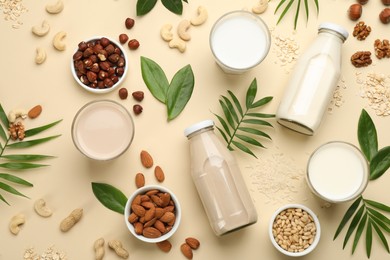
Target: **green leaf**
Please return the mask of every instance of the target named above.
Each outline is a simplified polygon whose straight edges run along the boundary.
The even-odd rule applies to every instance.
[[[20,196],[27,198],[30,198],[18,191],[14,188],[9,185],[2,182],[0,182],[0,189],[2,189],[10,193],[15,195]]]
[[[390,207],[386,205],[375,201],[364,199],[364,202],[368,204],[369,205],[381,210],[388,212],[390,212]]]
[[[237,134],[236,133],[236,137],[250,144],[261,147],[265,148],[264,147],[260,142],[259,142],[253,138],[252,138],[248,136]]]
[[[95,196],[104,206],[111,210],[121,214],[124,214],[125,207],[127,200],[126,196],[118,189],[115,187],[111,185],[103,183],[96,183],[92,182],[92,189]]]
[[[296,12],[294,20],[294,28],[298,27],[297,26],[298,19],[300,11],[300,8],[301,0],[298,0],[297,6],[296,8]]]
[[[344,239],[343,245],[343,249],[344,249],[350,237],[356,228],[363,214],[365,208],[364,205],[362,205],[357,212],[353,218],[347,231],[346,235]]]
[[[362,197],[360,197],[356,199],[348,209],[345,214],[338,227],[335,233],[333,240],[335,240],[342,230],[346,224],[350,219],[356,211],[359,205],[362,200]]]
[[[33,161],[46,159],[50,158],[54,158],[54,156],[45,155],[29,154],[14,154],[10,155],[3,155],[0,157],[8,160],[19,161]]]
[[[371,221],[371,223],[375,230],[383,245],[387,251],[389,253],[390,253],[390,249],[386,238],[381,230],[378,226],[374,221]]]
[[[4,173],[0,173],[0,178],[1,178],[8,181],[22,185],[32,187],[33,185],[33,184],[23,179],[13,175]]]
[[[271,137],[267,134],[264,132],[254,128],[244,127],[240,127],[237,129],[248,133],[249,133],[260,136],[262,136],[271,140]]]
[[[36,168],[47,166],[49,165],[37,164],[32,163],[18,162],[10,162],[8,163],[2,163],[0,164],[0,168],[4,168],[12,170],[22,170]]]
[[[241,117],[243,117],[244,116],[242,107],[239,101],[235,95],[229,90],[228,89],[228,93],[233,101],[236,107],[238,112],[240,113]]]
[[[238,125],[239,121],[238,116],[234,108],[232,103],[231,102],[227,97],[223,96],[221,97],[223,98],[228,109],[233,118],[236,122]]]
[[[369,219],[366,231],[366,249],[367,257],[370,258],[372,246],[372,226],[371,222],[372,223],[370,219]]]
[[[157,63],[150,59],[145,57],[141,57],[141,67],[142,77],[146,85],[151,93],[156,99],[165,104],[166,102],[167,91],[169,87],[169,83],[167,77],[162,69]]]
[[[25,141],[16,142],[11,144],[7,144],[7,147],[12,148],[25,148],[34,146],[49,141],[58,137],[62,135],[54,135],[56,136],[52,136],[44,138],[37,139],[33,140]]]
[[[169,86],[167,93],[167,98],[166,102],[168,111],[168,120],[171,120],[177,117],[183,110],[190,99],[193,91],[195,82],[193,73],[192,69],[190,65],[186,65],[186,66],[179,70],[174,76]]]
[[[8,118],[5,112],[4,111],[3,107],[2,107],[0,103],[0,119],[4,126],[4,127],[8,127],[9,123]]]
[[[283,11],[279,18],[277,22],[278,25],[282,19],[283,19],[285,15],[289,10],[294,1],[295,0],[290,0]],[[279,4],[278,7],[277,9],[279,9]],[[281,2],[285,2],[284,0]],[[295,30],[295,27],[294,28]]]
[[[272,102],[273,97],[265,97],[257,101],[251,105],[251,108],[254,108],[262,106],[270,102],[271,100]]]
[[[390,233],[390,228],[381,220],[375,216],[374,215],[370,215],[369,217],[384,230],[389,233]]]
[[[1,194],[0,195],[0,200],[1,200],[8,205],[10,205]]]
[[[365,213],[358,226],[355,236],[352,249],[352,254],[354,253],[359,240],[366,224],[368,215],[369,214]]]
[[[264,120],[256,119],[245,119],[241,121],[244,123],[253,124],[267,126],[273,127],[272,124],[271,124],[268,122]]]
[[[257,158],[255,154],[248,148],[242,144],[233,140],[232,139],[232,144],[238,148],[239,149],[246,153],[247,153],[255,157],[256,158]]]
[[[247,113],[246,116],[261,118],[274,118],[275,116],[275,114],[271,114],[257,113]]]
[[[216,126],[217,129],[220,133],[226,142],[228,143],[229,141],[226,135],[220,127]]]
[[[381,149],[375,154],[371,160],[370,165],[370,180],[374,180],[380,177],[381,176],[389,169],[390,165],[390,146],[388,146]]]
[[[146,14],[150,12],[153,8],[157,2],[157,0],[138,0],[136,6],[136,14],[137,16],[141,16]]]
[[[378,211],[374,209],[370,208],[367,208],[368,212],[372,214],[374,216],[381,220],[383,222],[389,225],[390,225],[390,219],[388,218],[384,215]]]
[[[371,118],[367,112],[363,109],[360,116],[358,124],[358,139],[360,146],[361,149],[364,154],[369,162],[371,162],[371,160],[378,151],[378,147],[377,132],[374,124]]]
[[[176,14],[181,15],[183,10],[183,5],[181,0],[161,0],[162,4],[170,11]]]
[[[235,127],[235,125],[234,120],[226,104],[221,100],[219,100],[219,102],[221,106],[225,117],[227,121],[233,130]]]
[[[256,78],[254,78],[249,87],[246,94],[246,106],[247,110],[253,107],[252,106],[252,105],[257,93],[257,82]]]
[[[1,124],[0,125],[0,138],[1,138],[5,141],[9,140],[8,139],[8,137],[6,133]],[[0,148],[2,148],[1,144],[0,143]]]
[[[62,121],[62,119],[54,122],[40,127],[29,129],[25,131],[25,135],[26,137],[30,137],[42,132],[56,125]]]
[[[217,118],[223,127],[228,136],[230,137],[232,136],[230,132],[230,130],[225,120],[220,116],[216,114],[214,114]]]

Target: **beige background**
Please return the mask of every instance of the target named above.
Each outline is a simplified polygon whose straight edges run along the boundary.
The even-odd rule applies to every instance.
[[[309,154],[322,143],[333,140],[343,140],[357,145],[357,122],[362,108],[366,108],[376,124],[380,148],[390,144],[390,117],[378,117],[360,95],[360,85],[356,83],[357,71],[364,76],[369,72],[388,73],[390,60],[373,58],[375,64],[367,68],[356,69],[349,63],[349,57],[358,50],[371,50],[375,38],[390,38],[389,27],[379,22],[378,13],[385,7],[378,1],[370,1],[364,8],[362,19],[373,28],[372,33],[366,41],[359,42],[351,36],[343,46],[343,84],[345,88],[340,89],[344,103],[327,114],[317,136],[307,137],[282,128],[273,120],[274,129],[268,131],[274,140],[264,143],[268,149],[255,149],[258,159],[239,152],[235,154],[259,214],[259,220],[255,225],[223,237],[216,237],[210,228],[189,173],[188,142],[182,133],[185,127],[204,119],[216,119],[211,112],[221,113],[217,98],[230,89],[242,99],[252,79],[257,78],[259,90],[258,98],[271,95],[275,98],[262,112],[275,113],[289,75],[276,57],[274,43],[264,62],[248,73],[234,76],[224,74],[214,62],[208,44],[208,35],[214,21],[226,12],[238,9],[250,9],[257,1],[253,0],[235,1],[190,1],[184,5],[183,16],[177,16],[167,11],[159,1],[154,9],[144,17],[135,17],[136,1],[112,0],[79,1],[65,0],[65,9],[59,15],[49,15],[44,8],[49,1],[26,1],[22,3],[30,10],[19,18],[23,23],[20,29],[12,29],[12,22],[7,22],[1,17],[1,65],[0,90],[1,104],[6,111],[19,107],[29,108],[40,103],[44,109],[39,119],[26,121],[28,127],[42,125],[60,119],[64,120],[45,134],[63,134],[60,138],[34,148],[30,152],[50,154],[58,157],[48,161],[49,167],[20,173],[20,176],[32,182],[33,188],[17,187],[31,199],[5,195],[11,206],[0,204],[0,260],[21,259],[26,248],[34,247],[39,254],[52,245],[66,253],[69,259],[94,259],[92,244],[97,238],[120,239],[129,251],[131,259],[183,259],[179,247],[186,237],[195,236],[201,241],[201,248],[194,252],[194,259],[285,259],[269,242],[267,229],[270,216],[279,207],[287,203],[304,203],[317,213],[322,225],[322,237],[317,249],[304,259],[365,259],[364,238],[360,242],[354,256],[351,256],[351,241],[343,251],[342,243],[345,232],[334,242],[333,235],[349,203],[324,210],[308,190],[303,174]],[[106,98],[118,101],[130,110],[135,103],[133,99],[120,100],[116,91],[102,95],[92,94],[79,87],[70,74],[70,61],[78,42],[96,35],[103,35],[115,38],[124,31],[142,43],[137,51],[127,51],[129,59],[129,73],[123,84],[130,91],[141,90],[145,91],[144,112],[135,118],[136,130],[134,142],[126,153],[118,159],[104,163],[93,162],[82,156],[73,145],[70,132],[73,116],[80,107],[91,100]],[[139,151],[148,150],[167,173],[164,185],[174,191],[181,202],[183,213],[181,227],[171,239],[174,248],[168,254],[161,252],[155,245],[142,243],[133,237],[127,230],[122,216],[103,207],[94,196],[91,189],[91,182],[104,182],[114,185],[128,195],[135,190],[134,177],[137,172],[144,172],[148,184],[156,183],[151,170],[144,170],[139,161]],[[167,123],[165,107],[152,97],[143,82],[140,70],[140,56],[149,57],[160,64],[170,80],[176,71],[187,64],[191,64],[196,81],[192,97],[182,114],[171,122]],[[324,20],[342,24],[351,34],[355,23],[347,18],[346,11],[353,1],[337,0],[320,1],[320,12],[317,17],[312,4],[307,24],[302,12],[297,32],[293,33],[293,13],[288,14],[282,22],[276,26],[277,16],[273,14],[278,1],[270,1],[269,9],[261,16],[273,30],[273,35],[290,36],[299,44],[301,53],[316,36],[318,24]],[[176,26],[183,18],[189,19],[195,15],[198,5],[204,5],[209,13],[209,19],[204,25],[190,28],[192,37],[184,54],[169,48],[159,35],[160,26],[168,22]],[[388,191],[390,176],[387,172],[380,180],[370,183],[365,192],[365,197],[390,204]],[[84,208],[84,216],[73,230],[61,234],[58,223],[76,207]],[[33,210],[33,202],[42,196],[55,213],[48,219],[40,218]],[[18,213],[26,214],[26,223],[16,237],[8,231],[9,218]],[[67,32],[66,43],[68,48],[63,52],[55,51],[51,44],[52,36],[61,29]],[[31,34],[31,26],[41,23],[46,18],[51,26],[50,34],[40,39]],[[372,259],[383,259],[389,256],[375,235]],[[45,47],[48,56],[46,62],[38,67],[34,62],[35,49],[39,46]],[[123,24],[126,17],[134,17],[136,21],[134,28],[128,32]],[[105,259],[119,259],[112,251],[107,251]]]

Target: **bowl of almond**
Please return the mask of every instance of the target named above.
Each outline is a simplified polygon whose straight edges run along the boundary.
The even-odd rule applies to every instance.
[[[128,70],[128,63],[126,53],[123,47],[114,40],[107,37],[96,36],[84,41],[79,42],[77,47],[74,52],[71,62],[71,71],[75,80],[81,87],[90,92],[97,93],[106,93],[112,91],[118,87],[124,80]]]
[[[150,243],[155,243],[163,241],[167,239],[173,235],[179,227],[181,219],[181,208],[177,196],[168,189],[159,185],[147,185],[138,189],[129,197],[125,207],[125,223],[131,233],[139,240]]]
[[[293,257],[299,257],[308,254],[314,250],[318,244],[320,239],[321,231],[319,220],[312,210],[305,206],[300,204],[288,204],[277,209],[271,218],[269,225],[269,236],[272,243],[277,250],[285,255]]]

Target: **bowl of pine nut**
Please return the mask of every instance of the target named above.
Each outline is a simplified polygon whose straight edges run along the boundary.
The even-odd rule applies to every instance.
[[[298,257],[306,255],[313,251],[319,243],[321,232],[320,224],[318,219],[314,212],[306,206],[299,204],[287,204],[276,210],[270,220],[269,227],[269,236],[272,243],[278,251],[288,256],[294,257]]]

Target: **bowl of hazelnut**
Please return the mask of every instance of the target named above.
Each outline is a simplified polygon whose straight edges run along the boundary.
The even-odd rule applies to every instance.
[[[177,196],[168,189],[160,185],[147,185],[138,189],[129,197],[125,207],[125,212],[124,216],[126,225],[130,232],[139,240],[150,243],[157,243],[168,239],[174,234],[180,225],[181,217],[181,208]]]
[[[313,251],[315,249],[319,242],[321,234],[321,230],[319,220],[312,210],[305,206],[300,204],[287,204],[276,210],[270,220],[269,227],[269,236],[272,243],[277,250],[283,254],[292,257],[298,257],[306,255]]]
[[[122,46],[114,40],[107,37],[101,37],[97,36],[81,42],[80,41],[73,55],[71,63],[71,71],[77,83],[86,90],[95,93],[106,93],[112,91],[118,87],[122,82],[124,80],[128,70],[126,53]]]

